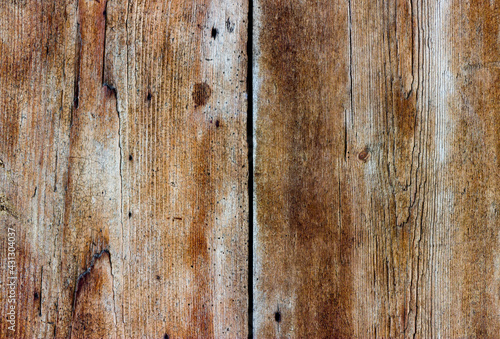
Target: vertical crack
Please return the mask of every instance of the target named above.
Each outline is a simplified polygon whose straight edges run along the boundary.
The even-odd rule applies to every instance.
[[[108,255],[110,268],[110,272],[112,280],[111,281],[111,285],[113,297],[113,309],[114,319],[115,329],[116,331],[117,322],[116,313],[116,309],[115,290],[115,286],[114,281],[115,279],[113,271],[112,259],[110,251],[108,249]]]
[[[105,0],[104,9],[102,14],[104,17],[104,28],[102,60],[102,86],[106,86],[109,90],[113,92],[115,99],[115,108],[118,119],[118,128],[117,132],[118,138],[118,149],[119,155],[118,159],[119,163],[120,191],[120,225],[122,236],[122,244],[123,242],[123,157],[122,136],[121,132],[122,126],[122,121],[119,106],[118,92],[116,87],[108,82],[115,83],[106,78],[106,72],[107,29],[108,21],[108,5],[109,1]],[[115,277],[113,273],[111,261],[111,254],[109,253],[110,266],[112,279],[113,302],[113,306],[115,329],[117,325],[116,311],[115,286]]]
[[[103,44],[102,63],[102,79],[101,83],[104,84],[105,82],[105,69],[106,61],[105,63],[106,53],[106,46],[107,26],[107,10],[108,2],[107,0],[105,1],[103,14],[104,18],[104,31]]]
[[[248,33],[247,46],[247,113],[247,134],[248,156],[248,198],[249,214],[248,218],[249,222],[248,243],[248,331],[248,338],[253,338],[254,334],[253,321],[253,314],[254,304],[253,293],[254,285],[253,280],[254,270],[253,266],[254,262],[253,252],[254,238],[254,182],[253,133],[254,126],[253,125],[253,53],[253,9],[254,7],[253,0],[249,0],[247,35]]]
[[[81,29],[80,18],[78,18],[77,27],[77,34],[75,48],[75,53],[76,57],[75,64],[75,68],[74,91],[74,97],[73,101],[74,109],[78,109],[79,105],[79,94],[80,80],[81,56],[82,52]],[[73,114],[71,114],[71,120],[70,125],[72,125]]]
[[[76,307],[78,299],[78,292],[84,282],[85,277],[90,274],[97,261],[102,257],[102,255],[106,253],[108,256],[110,267],[110,271],[113,279],[111,263],[111,255],[109,249],[105,248],[99,252],[94,254],[89,265],[86,270],[79,275],[76,281],[73,294],[73,301],[71,314],[73,318],[75,317]],[[71,323],[69,336],[71,339],[73,328],[73,323]],[[114,282],[112,280],[112,287]],[[113,294],[115,293],[113,289]],[[114,294],[113,298],[114,299]]]
[[[43,290],[43,271],[44,267],[42,264],[41,269],[41,278],[40,285],[39,302],[39,317],[43,316],[42,315],[42,308]]]
[[[120,187],[120,220],[122,249],[121,253],[123,257],[123,158],[122,137],[121,130],[122,126],[122,122],[121,115],[119,109],[118,96],[115,91],[116,98],[115,96],[116,104],[116,109],[118,117],[118,136],[119,158],[119,165]],[[116,316],[116,304],[114,295],[115,295],[114,275],[112,273],[113,283],[112,287],[113,289],[113,306],[115,314],[115,326],[117,325]],[[123,304],[122,306],[122,318],[123,316]],[[110,265],[111,263],[111,256],[110,258]]]
[[[352,34],[352,17],[351,0],[349,0],[348,5],[348,18],[349,40],[349,66],[350,88],[350,101],[351,125],[353,119],[354,113],[353,90],[353,70],[352,72],[353,64],[353,57]],[[348,146],[348,131],[347,122],[348,124],[347,116],[347,112],[345,112],[344,120],[344,160],[348,159],[347,158]]]

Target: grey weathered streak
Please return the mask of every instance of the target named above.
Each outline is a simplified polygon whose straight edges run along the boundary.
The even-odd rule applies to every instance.
[[[256,337],[408,337],[419,338],[496,337],[500,332],[500,181],[500,66],[500,1],[373,1],[369,0],[301,1],[256,0],[254,58],[255,155],[254,320]]]

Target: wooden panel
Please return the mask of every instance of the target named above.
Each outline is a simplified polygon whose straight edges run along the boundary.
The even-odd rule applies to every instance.
[[[1,256],[8,258],[8,226],[16,231],[17,276],[15,333],[8,329],[9,323],[1,321],[0,337],[73,337],[77,338],[128,337],[246,337],[248,330],[248,225],[246,119],[246,77],[247,3],[242,1],[93,1],[58,1],[5,1],[0,4],[0,178]],[[2,292],[0,309],[4,320],[9,306],[6,294]],[[9,271],[1,271],[1,280],[4,285]]]
[[[254,84],[255,160],[254,290],[255,306],[253,317],[256,337],[494,337],[500,332],[499,202],[500,121],[499,116],[499,1],[493,1],[318,1],[314,2],[255,0]]]

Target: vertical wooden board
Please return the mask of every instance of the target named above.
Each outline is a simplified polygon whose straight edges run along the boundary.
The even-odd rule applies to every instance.
[[[351,218],[350,205],[342,205],[350,194],[344,180],[346,153],[344,120],[351,108],[350,86],[349,11],[348,3],[343,1],[318,1],[313,3],[298,1],[255,1],[256,34],[254,79],[255,145],[255,170],[254,305],[254,327],[256,337],[350,337],[355,333],[352,324],[353,301],[351,263],[355,236]]]
[[[477,1],[466,3],[456,0],[447,3],[449,10],[449,86],[451,94],[449,100],[450,119],[444,127],[451,130],[445,141],[446,158],[450,169],[444,186],[449,192],[453,207],[448,209],[445,215],[451,225],[456,225],[452,234],[452,253],[456,259],[450,264],[450,275],[453,288],[450,297],[454,301],[451,312],[450,331],[442,336],[496,337],[500,330],[500,165],[500,1]]]
[[[64,1],[5,1],[0,4],[0,198],[0,223],[1,227],[0,250],[2,262],[1,278],[2,290],[0,298],[0,336],[17,338],[34,337],[53,337],[58,326],[59,304],[65,302],[71,310],[72,297],[63,301],[59,295],[65,283],[61,278],[62,237],[67,208],[65,203],[69,179],[69,148],[75,77],[75,5]],[[14,230],[13,252],[15,256],[13,274],[7,270],[8,258],[8,227]],[[7,285],[13,280],[17,281],[14,288],[15,296],[11,304],[7,297]],[[11,305],[15,305],[15,324],[5,321]],[[68,329],[69,322],[59,325],[61,329]],[[80,261],[74,260],[74,266],[80,265]],[[13,325],[14,331],[7,329]],[[75,270],[74,282],[77,278]]]
[[[246,139],[247,3],[242,1],[133,1],[128,6],[108,3],[109,15],[120,18],[123,13],[126,18],[124,35],[116,35],[107,40],[106,57],[114,65],[104,75],[106,83],[116,89],[121,122],[120,134],[122,162],[122,232],[118,234],[120,250],[117,265],[120,269],[118,318],[127,336],[176,337],[247,337],[248,282],[248,200],[247,196],[248,166]],[[114,33],[109,26],[107,32]]]
[[[247,335],[248,282],[248,223],[246,127],[246,74],[247,4],[243,2],[198,1],[187,4],[177,1],[79,1],[11,1],[0,3],[1,121],[0,175],[2,179],[0,201],[2,264],[7,265],[8,227],[16,230],[17,295],[16,332],[9,332],[7,322],[0,322],[1,337],[243,337]],[[8,310],[7,294],[0,296],[2,319]],[[7,281],[7,271],[2,271],[2,285]]]
[[[256,33],[254,78],[255,136],[255,217],[254,257],[255,332],[257,337],[495,337],[499,325],[499,255],[498,112],[498,4],[495,0],[466,3],[459,1],[391,1],[277,2],[259,0],[255,6]]]

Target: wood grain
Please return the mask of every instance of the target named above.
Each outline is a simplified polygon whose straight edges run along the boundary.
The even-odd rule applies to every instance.
[[[67,338],[139,337],[158,338],[197,337],[246,337],[248,332],[248,200],[247,196],[248,166],[246,138],[247,3],[242,1],[117,1],[58,0],[54,1],[5,1],[0,4],[0,139],[1,215],[2,230],[0,249],[3,258],[7,258],[7,227],[15,228],[18,275],[16,332],[9,331],[3,319],[0,325],[0,337]],[[7,311],[7,294],[0,296],[2,320]],[[1,272],[2,283],[6,281],[6,271]]]
[[[299,1],[157,0],[10,0],[0,2],[0,255],[4,269],[0,270],[0,338],[272,338],[276,337],[309,338],[496,338],[500,332],[500,113],[500,2],[496,0],[374,0]],[[15,262],[16,331],[8,329],[11,262]],[[10,258],[13,243],[16,259]]]
[[[499,171],[500,146],[499,95],[499,27],[500,3],[496,1],[318,1],[314,2],[255,0],[254,91],[256,153],[255,157],[254,322],[256,337],[418,337],[466,337],[495,338],[500,332]]]

